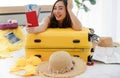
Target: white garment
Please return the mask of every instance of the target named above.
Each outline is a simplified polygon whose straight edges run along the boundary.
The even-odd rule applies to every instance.
[[[105,63],[120,63],[120,47],[102,47],[96,46],[93,56],[93,59],[96,60],[101,61]]]

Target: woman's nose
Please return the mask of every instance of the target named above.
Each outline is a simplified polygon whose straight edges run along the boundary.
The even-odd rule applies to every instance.
[[[55,9],[57,10],[54,12],[59,13],[59,9]]]

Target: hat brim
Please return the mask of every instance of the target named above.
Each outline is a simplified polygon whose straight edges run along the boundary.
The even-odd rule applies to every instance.
[[[112,46],[119,47],[120,47],[120,44],[116,42],[113,42]]]
[[[72,57],[72,62],[73,60],[75,64],[73,70],[72,70],[69,72],[67,72],[63,74],[57,74],[51,73],[48,69],[49,62],[45,62],[38,65],[36,70],[38,74],[42,74],[41,73],[45,75],[46,76],[52,77],[56,78],[54,77],[58,78],[57,77],[61,78],[68,77],[73,77],[81,74],[84,73],[87,67],[85,62],[81,59],[77,57]]]

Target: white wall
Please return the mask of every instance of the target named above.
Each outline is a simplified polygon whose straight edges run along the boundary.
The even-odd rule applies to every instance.
[[[25,14],[17,14],[13,15],[0,15],[0,22],[2,22],[2,23],[6,22],[10,19],[14,19],[17,20],[19,25],[26,25],[26,23],[27,23]],[[51,14],[49,12],[47,13],[41,13],[39,17],[39,22],[42,21],[42,20],[45,16]]]
[[[43,1],[37,0],[2,0],[0,3],[0,7],[11,6],[24,6],[30,4],[44,5],[53,5],[56,0],[41,0]],[[7,20],[12,19],[16,19],[18,21],[19,25],[25,25],[26,23],[26,18],[25,14],[16,14],[14,15],[0,15],[0,22],[7,22]],[[40,21],[47,15],[45,14],[49,15],[49,13],[44,13],[46,14],[41,13],[41,15],[39,17],[39,21]],[[16,9],[17,9],[17,8],[16,7]]]
[[[112,37],[114,41],[120,42],[120,33],[119,35],[120,31],[120,21],[119,23],[120,19],[120,0],[95,0],[97,1],[96,5],[90,7],[91,10],[87,13],[85,13],[82,9],[81,12],[79,14],[78,18],[79,18],[85,27],[90,27],[95,29],[95,33],[99,35],[100,36],[107,36]]]
[[[24,6],[22,5],[32,4],[45,5],[45,4],[49,5],[53,4],[56,0],[1,0],[0,5],[1,6],[22,6],[20,5]]]
[[[117,19],[116,22],[117,20],[116,27],[117,25],[116,30],[116,34],[117,32],[116,37],[117,41],[120,42],[120,0],[117,0],[117,12],[116,17],[117,15]]]

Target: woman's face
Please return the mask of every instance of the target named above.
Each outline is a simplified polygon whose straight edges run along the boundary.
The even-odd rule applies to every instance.
[[[61,1],[60,1],[56,3],[53,10],[53,14],[58,22],[62,23],[63,20],[66,16],[66,9],[64,3]]]

